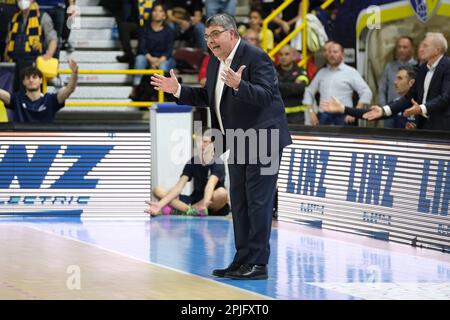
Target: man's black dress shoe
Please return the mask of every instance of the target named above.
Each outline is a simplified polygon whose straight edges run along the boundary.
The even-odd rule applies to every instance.
[[[213,270],[213,275],[219,277],[224,277],[227,272],[231,271],[235,271],[239,269],[240,265],[236,263],[232,262],[227,268],[223,269],[217,269]]]
[[[237,270],[233,271],[229,271],[225,273],[224,277],[234,279],[247,280],[251,280],[268,279],[267,265],[262,265],[244,264]]]

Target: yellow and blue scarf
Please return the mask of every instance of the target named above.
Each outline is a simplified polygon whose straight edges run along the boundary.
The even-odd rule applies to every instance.
[[[147,21],[148,20],[152,9],[153,1],[147,0],[139,0],[138,4],[139,6],[139,22],[141,27],[144,26],[145,21]]]
[[[25,43],[25,51],[30,53],[33,51],[42,54],[43,50],[42,39],[42,27],[40,23],[40,18],[41,16],[38,4],[34,2],[30,5],[30,10],[27,21],[22,21],[22,23],[27,23],[26,30],[27,39]],[[22,11],[18,11],[13,17],[11,21],[11,28],[8,35],[7,50],[7,57],[9,61],[12,61],[12,55],[15,49],[15,41],[18,35],[19,29],[19,17],[22,17]]]

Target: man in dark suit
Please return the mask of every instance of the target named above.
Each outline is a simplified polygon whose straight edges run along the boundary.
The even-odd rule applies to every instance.
[[[172,69],[169,77],[154,75],[151,83],[156,89],[171,93],[178,99],[177,103],[198,106],[211,107],[212,127],[216,129],[215,140],[216,153],[219,146],[218,140],[224,139],[226,148],[231,150],[228,165],[230,177],[230,190],[236,252],[233,261],[227,268],[214,270],[212,275],[237,279],[268,279],[267,266],[270,253],[270,240],[272,212],[274,201],[279,164],[283,147],[292,143],[282,101],[278,87],[277,73],[271,60],[262,50],[247,43],[239,38],[234,18],[227,14],[218,14],[209,18],[206,23],[205,40],[213,54],[207,69],[207,80],[205,88],[192,88],[180,85]]]
[[[446,54],[448,48],[448,44],[446,39],[442,33],[427,33],[425,38],[421,44],[422,57],[427,63],[422,64],[419,68],[416,81],[406,95],[383,107],[377,106],[373,106],[370,111],[365,114],[363,118],[369,120],[374,120],[383,117],[388,117],[402,111],[405,117],[416,116],[418,119],[417,127],[420,129],[433,130],[450,130],[450,59]]]

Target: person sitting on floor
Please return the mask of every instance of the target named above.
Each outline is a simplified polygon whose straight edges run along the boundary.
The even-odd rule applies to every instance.
[[[171,214],[200,216],[211,215],[225,215],[229,214],[228,195],[224,187],[225,173],[225,168],[224,164],[214,160],[214,147],[209,128],[203,127],[200,135],[196,136],[197,155],[193,157],[186,163],[181,176],[177,183],[169,191],[160,186],[156,186],[153,191],[156,198],[161,199],[157,202],[145,201],[150,206],[144,211],[152,216],[156,216],[162,214]],[[180,195],[184,187],[193,178],[194,185],[194,189],[191,195]]]

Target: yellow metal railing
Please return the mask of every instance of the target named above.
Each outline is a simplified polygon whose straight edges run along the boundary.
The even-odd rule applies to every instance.
[[[157,69],[139,69],[135,70],[79,70],[77,74],[86,74],[109,75],[116,75],[120,74],[129,75],[138,75],[140,74],[145,75],[158,74],[162,75],[164,74],[163,70]],[[120,106],[143,107],[149,107],[156,102],[152,101],[134,102],[103,102],[90,101],[86,102],[66,102],[65,106]],[[164,91],[158,91],[158,103],[164,102]],[[44,78],[43,80],[42,87],[44,94],[47,90],[47,83],[48,79]],[[73,72],[70,70],[58,70],[58,74],[70,74]]]
[[[302,24],[290,33],[267,54],[273,59],[280,49],[290,41],[294,37],[302,30],[302,60],[297,64],[301,67],[305,67],[307,62],[309,58],[308,56],[306,40],[307,38],[307,23],[306,16],[308,12],[309,4],[309,0],[303,0],[301,3],[301,12]],[[286,0],[276,9],[267,17],[264,19],[262,29],[262,49],[267,52],[268,51],[267,44],[267,38],[266,34],[269,23],[282,11],[294,1],[292,0]],[[319,7],[324,10],[330,6],[335,0],[328,0]]]
[[[273,11],[263,20],[262,31],[261,30],[262,36],[262,48],[266,53],[268,50],[268,45],[267,32],[269,23],[280,13],[295,0],[286,0],[277,8]]]
[[[322,10],[323,9],[324,10],[330,6],[335,0],[328,0],[325,2],[320,6]]]
[[[295,37],[298,32],[302,31],[302,59],[298,65],[302,67],[305,66],[308,59],[307,53],[306,38],[306,15],[308,11],[309,4],[309,0],[303,0],[301,4],[302,6],[301,10],[302,16],[302,24],[290,33],[276,46],[268,53],[271,58],[273,58],[283,46],[287,44],[293,37]]]

